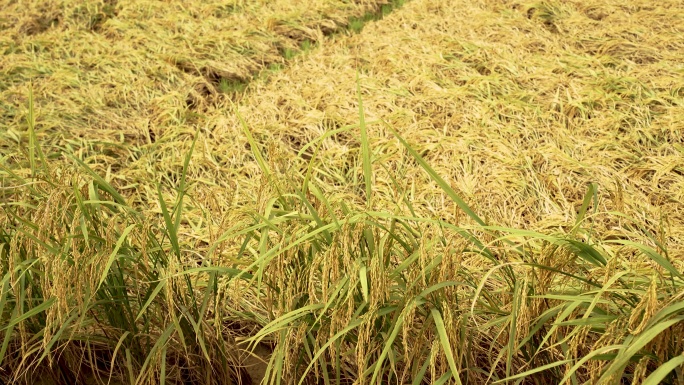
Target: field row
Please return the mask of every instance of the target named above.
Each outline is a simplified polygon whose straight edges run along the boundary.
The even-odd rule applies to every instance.
[[[151,143],[167,129],[186,125],[188,115],[229,100],[260,72],[280,69],[285,62],[303,50],[307,50],[325,37],[349,29],[358,31],[365,20],[390,9],[383,1],[240,1],[164,2],[144,0],[120,2],[116,0],[5,2],[0,5],[0,129],[0,148],[10,148],[20,140],[25,123],[29,85],[32,84],[40,117],[38,121],[39,135],[46,145],[58,144],[62,146],[78,137],[113,141],[122,136],[127,144],[142,146]]]

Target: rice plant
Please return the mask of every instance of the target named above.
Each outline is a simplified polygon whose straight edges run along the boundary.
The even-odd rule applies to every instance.
[[[654,6],[637,1],[601,4],[583,0],[571,3],[444,0],[315,2],[122,2],[106,1],[47,3],[29,1],[0,8],[0,382],[23,384],[623,384],[683,384],[684,238],[682,139],[682,3],[672,0]]]

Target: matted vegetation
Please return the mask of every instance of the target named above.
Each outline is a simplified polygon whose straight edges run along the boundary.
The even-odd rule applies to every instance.
[[[383,6],[381,2],[242,2],[189,5],[179,2],[64,2],[24,7],[8,3],[0,12],[1,57],[0,205],[1,316],[0,379],[27,384],[50,377],[52,383],[248,383],[262,376],[270,383],[439,383],[608,383],[681,384],[684,379],[684,206],[684,131],[684,8],[680,1],[566,2],[416,0]],[[246,354],[254,349],[267,363],[257,375],[243,365],[260,361]]]

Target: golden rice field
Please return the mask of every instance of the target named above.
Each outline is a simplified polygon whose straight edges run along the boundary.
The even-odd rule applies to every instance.
[[[214,0],[190,2],[177,0],[0,0],[0,384],[584,384],[684,384],[684,3],[678,0],[547,0]]]

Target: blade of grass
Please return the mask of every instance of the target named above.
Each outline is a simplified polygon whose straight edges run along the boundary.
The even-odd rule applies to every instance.
[[[385,359],[392,348],[392,346],[400,331],[403,324],[403,319],[402,314],[399,314],[390,334],[385,342],[385,345],[375,365],[375,369],[372,376],[370,383],[374,384],[379,374]]]
[[[570,370],[566,372],[565,376],[557,383],[562,384],[567,382],[572,376],[576,374],[577,370],[579,369],[588,361],[604,354],[607,352],[616,350],[625,346],[623,345],[608,345],[610,346],[605,346],[592,351],[575,363],[575,364]],[[598,384],[603,382],[597,382]]]
[[[559,366],[567,364],[574,360],[569,359],[567,360],[563,360],[544,365],[512,376],[507,377],[503,379],[493,382],[493,384],[503,383],[504,382],[509,382],[518,379],[523,379],[534,374],[542,372]]]
[[[43,353],[39,359],[40,362],[47,357],[51,350],[52,346],[59,340],[61,336],[64,332],[79,315],[78,312],[74,312],[60,327],[60,328],[52,337],[48,343],[45,347]]]
[[[434,169],[424,160],[420,154],[416,151],[390,126],[386,122],[382,122],[386,128],[392,132],[393,134],[402,144],[418,163],[439,186],[458,206],[463,211],[480,225],[485,226],[487,225],[465,202],[451,187],[442,177],[438,175]]]
[[[364,301],[368,301],[369,295],[369,287],[367,269],[366,264],[362,262],[361,261],[362,265],[359,270],[359,279],[361,287],[361,291]]]
[[[637,353],[647,344],[664,331],[679,322],[683,321],[684,317],[679,317],[659,323],[647,329],[639,335],[631,339],[624,348],[620,350],[615,358],[599,380],[598,383],[606,383],[608,379],[617,374],[622,373],[625,367],[636,353]]]
[[[435,308],[431,308],[431,314],[434,321],[443,350],[449,364],[450,370],[456,384],[461,384],[458,368],[456,364],[450,342],[449,341],[447,332],[440,312]]]
[[[34,119],[33,96],[32,85],[29,89],[29,108],[27,117],[29,140],[29,161],[31,170],[31,174],[34,179],[37,175],[36,170],[35,154],[36,142],[36,136],[34,128]]]
[[[161,186],[157,186],[158,199],[164,220],[166,230],[166,234],[169,238],[173,251],[177,258],[181,259],[181,254],[180,247],[177,236],[177,232],[173,221],[161,192]]]
[[[253,336],[244,341],[254,346],[258,345],[267,335],[272,334],[283,329],[287,329],[294,321],[310,314],[316,310],[324,307],[324,304],[312,304],[299,308],[298,308],[279,317],[263,327]]]
[[[194,136],[190,149],[186,155],[184,160],[183,167],[181,175],[180,184],[178,191],[179,195],[175,210],[175,215],[174,231],[177,232],[180,226],[180,222],[182,217],[183,203],[183,199],[186,192],[186,182],[187,172],[189,165],[197,140],[199,136],[199,128]]]
[[[135,223],[126,227],[117,241],[114,249],[108,258],[107,262],[104,268],[97,287],[96,291],[100,289],[108,274],[111,267],[118,255],[117,253],[123,244],[126,238],[133,228],[137,226]]]
[[[449,370],[436,380],[433,385],[442,385],[448,383],[446,382],[453,377],[456,378],[458,377],[453,376],[453,374],[451,370]]]
[[[67,153],[67,157],[68,157],[78,164],[93,178],[93,182],[101,189],[108,193],[120,207],[126,208],[129,207],[126,203],[125,198],[120,194],[107,182],[82,161],[79,159]],[[138,213],[131,209],[131,213]],[[94,200],[99,200],[97,199],[91,199]]]
[[[272,177],[272,173],[259,149],[259,147],[250,130],[247,124],[239,112],[238,108],[236,106],[235,112],[249,143],[256,161],[268,181],[273,182]],[[273,183],[272,184],[276,190],[284,209],[289,211],[290,208],[285,199],[281,199],[284,195],[277,183]]]
[[[674,276],[684,280],[684,275],[675,268],[670,261],[653,249],[651,247],[631,241],[627,240],[611,240],[606,243],[614,243],[633,247],[641,251],[645,255],[652,259],[655,262]]]
[[[416,374],[411,385],[420,385],[422,382],[425,376],[425,374],[430,364],[430,356],[428,356],[419,370]]]
[[[129,331],[125,331],[121,336],[118,341],[113,352],[111,361],[110,362],[110,371],[109,378],[111,379],[115,365],[115,361],[119,350],[130,333]],[[125,350],[128,352],[128,349]]]
[[[162,348],[161,362],[160,377],[160,384],[166,384],[166,370],[167,358],[166,360],[167,352],[167,347],[165,344]]]
[[[641,385],[656,385],[661,384],[664,379],[674,370],[683,365],[684,365],[684,353],[671,359],[659,367],[648,376]]]
[[[581,223],[584,219],[588,208],[591,203],[592,199],[596,202],[597,198],[597,187],[595,183],[590,183],[585,194],[582,205],[578,213],[576,218],[575,225],[571,233],[574,234],[578,230]]]
[[[177,328],[173,323],[168,325],[165,331],[159,337],[149,352],[143,364],[135,381],[135,383],[142,383],[141,380],[145,374],[146,370],[155,354],[165,345],[172,334]],[[181,340],[183,339],[181,336]]]
[[[676,314],[684,310],[684,301],[678,301],[671,305],[659,310],[656,314],[652,316],[649,322],[645,328],[649,328],[664,319],[674,314]]]
[[[29,106],[27,118],[29,141],[29,159],[33,177],[37,177],[36,168],[36,164],[35,160],[36,152],[41,163],[41,167],[45,170],[47,170],[47,164],[45,156],[39,143],[38,144],[37,135],[35,129],[35,113],[33,89],[32,83],[29,88]]]
[[[354,329],[360,326],[363,322],[362,320],[356,319],[347,326],[334,335],[332,338],[328,339],[326,343],[321,347],[302,374],[298,383],[298,385],[302,385],[306,379],[309,372],[315,363],[319,358],[327,349],[330,345],[334,343],[340,338]]]
[[[150,295],[147,300],[139,311],[137,316],[134,321],[138,321],[144,314],[146,310],[154,300],[159,293],[166,285],[167,281],[163,280],[165,281],[160,281]]]
[[[372,185],[371,186],[372,179],[371,156],[367,128],[365,120],[365,116],[361,94],[360,81],[358,72],[357,70],[356,79],[357,96],[359,107],[359,122],[361,137],[361,148],[364,179],[366,198],[366,203],[368,208],[372,207],[371,201]]]
[[[512,302],[511,309],[509,329],[509,339],[507,348],[506,363],[506,377],[510,377],[510,374],[513,367],[513,356],[517,351],[515,344],[517,336],[516,334],[517,330],[518,312],[521,305],[522,288],[521,287],[520,280],[516,280],[514,284],[513,293],[514,297]]]
[[[127,347],[125,351],[126,355],[126,366],[129,378],[129,384],[131,385],[135,385],[136,383],[136,378],[134,374],[134,369],[133,367],[132,356],[130,351]]]
[[[0,331],[8,330],[12,328],[19,323],[47,310],[53,305],[56,300],[57,299],[53,297],[44,302],[37,306],[32,308],[28,311],[19,315],[13,316],[8,324],[0,329]],[[17,306],[23,306],[23,303],[18,303]]]
[[[7,302],[7,298],[10,291],[10,281],[12,276],[10,273],[6,273],[3,278],[2,283],[2,289],[0,297],[0,309],[6,309],[10,306]],[[13,333],[13,327],[9,327],[5,332],[2,345],[0,348],[0,365],[4,361],[4,357],[6,352]],[[12,312],[15,313],[17,309],[15,305],[15,311]],[[11,315],[14,316],[14,314]]]

